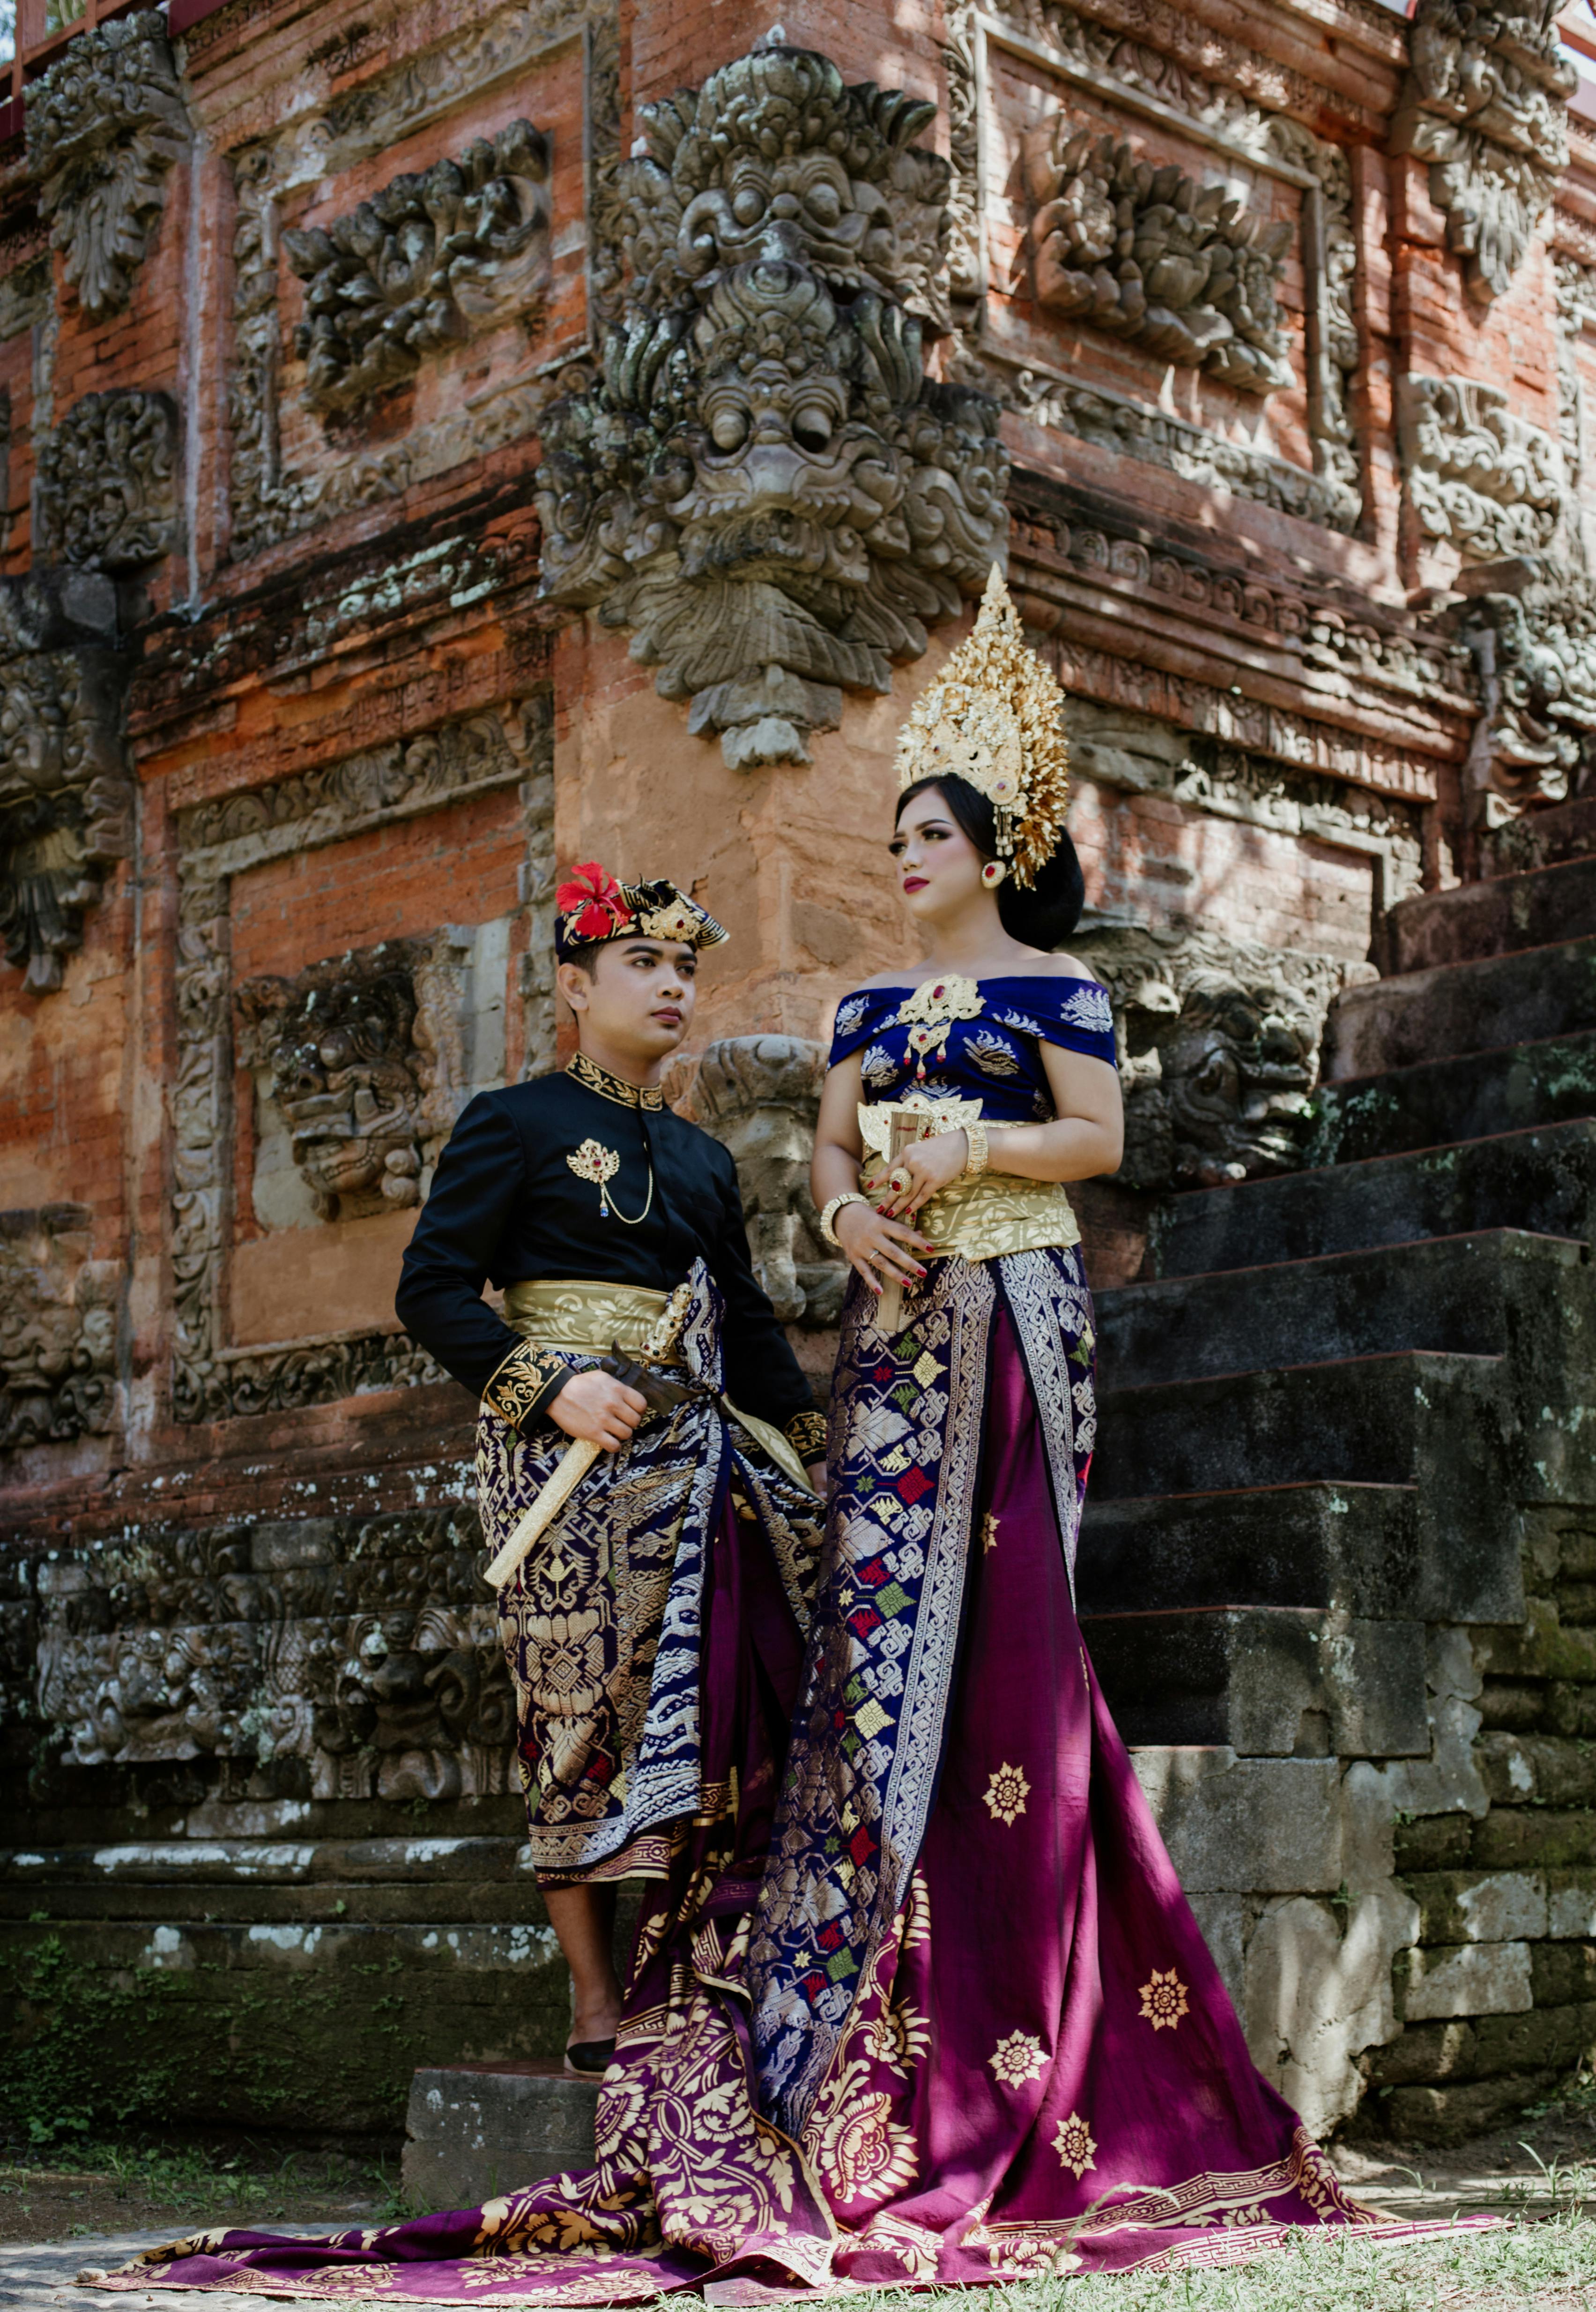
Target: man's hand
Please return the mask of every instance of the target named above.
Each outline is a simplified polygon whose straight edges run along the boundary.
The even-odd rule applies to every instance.
[[[571,1438],[596,1443],[606,1451],[615,1452],[628,1442],[648,1408],[645,1398],[637,1391],[601,1371],[590,1370],[577,1373],[565,1382],[546,1408],[549,1418]]]

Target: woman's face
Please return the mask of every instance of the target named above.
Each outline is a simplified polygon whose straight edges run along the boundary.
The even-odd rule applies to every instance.
[[[995,898],[981,883],[982,856],[957,824],[939,790],[929,788],[911,798],[903,808],[889,846],[897,864],[903,902],[911,916],[932,922],[961,912],[980,898],[995,906]]]

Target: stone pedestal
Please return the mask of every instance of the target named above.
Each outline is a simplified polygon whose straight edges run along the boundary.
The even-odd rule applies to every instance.
[[[411,2087],[402,2169],[404,2189],[412,2199],[435,2210],[475,2206],[560,2171],[592,2166],[597,2082],[569,2076],[557,2061],[546,2059],[518,2062],[469,2063],[416,2070]]]

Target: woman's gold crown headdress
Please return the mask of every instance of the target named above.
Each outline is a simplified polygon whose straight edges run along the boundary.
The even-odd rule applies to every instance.
[[[896,758],[900,792],[924,779],[954,773],[980,791],[994,807],[999,857],[1017,885],[1027,888],[1052,853],[1063,827],[1068,793],[1068,762],[1060,686],[1025,642],[1018,616],[997,564],[993,564],[973,632],[951,657],[938,679],[919,698],[900,731]]]

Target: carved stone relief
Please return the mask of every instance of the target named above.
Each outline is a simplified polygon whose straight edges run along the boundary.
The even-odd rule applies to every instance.
[[[148,1528],[126,1540],[63,1553],[40,1568],[36,1712],[69,1762],[84,1766],[232,1758],[271,1772],[274,1793],[323,1800],[441,1800],[501,1795],[512,1787],[514,1706],[493,1601],[484,1598],[479,1569],[484,1553],[474,1512],[438,1511],[359,1520],[316,1519],[194,1529]]]
[[[398,940],[314,965],[292,978],[270,975],[244,982],[236,989],[237,1059],[269,1076],[269,1098],[288,1128],[293,1164],[308,1188],[317,1217],[327,1220],[418,1204],[423,1167],[432,1164],[466,1096],[466,989],[473,945],[471,933],[444,931],[430,938]]]
[[[132,801],[121,737],[125,662],[116,648],[115,598],[103,579],[43,574],[6,582],[0,595],[0,934],[7,962],[22,969],[26,988],[38,994],[60,987],[65,956],[82,945],[83,914],[98,900],[106,874],[129,851]]]
[[[1109,929],[1077,938],[1072,948],[1110,990],[1126,1115],[1125,1156],[1118,1178],[1129,1187],[1149,1191],[1216,1186],[1298,1169],[1305,1159],[1325,1018],[1333,997],[1352,979],[1373,977],[1373,967],[1226,941],[1198,926]]]
[[[82,398],[39,446],[40,552],[77,565],[120,574],[147,565],[171,552],[177,535],[177,419],[175,407],[167,395],[134,390],[117,390]]]
[[[1411,66],[1392,127],[1390,149],[1429,161],[1431,197],[1447,215],[1447,244],[1462,258],[1466,288],[1472,300],[1486,303],[1507,289],[1568,161],[1567,101],[1578,84],[1576,70],[1560,53],[1557,25],[1561,0],[1497,0],[1487,6],[1466,0],[1418,0],[1410,34]]]
[[[398,440],[351,450],[327,469],[306,472],[284,462],[279,438],[279,396],[284,332],[278,298],[279,206],[286,192],[329,178],[389,148],[491,81],[528,66],[573,33],[592,35],[587,82],[589,149],[601,175],[612,166],[618,136],[618,68],[605,70],[615,38],[614,0],[514,0],[514,4],[466,27],[453,39],[406,61],[231,156],[237,201],[233,234],[233,363],[229,389],[231,553],[240,560],[355,508],[394,498],[436,475],[536,434],[552,398],[589,381],[590,372],[567,350],[554,368],[499,388],[464,408],[414,428]],[[606,242],[589,252],[600,272],[614,263]],[[597,233],[606,221],[594,210],[589,232]]]
[[[1563,562],[1521,556],[1465,573],[1469,598],[1447,617],[1477,656],[1483,694],[1483,708],[1469,766],[1476,816],[1486,825],[1497,825],[1532,804],[1559,802],[1585,784],[1596,758],[1596,582]]]
[[[1063,372],[1022,364],[967,326],[952,372],[1050,426],[1343,532],[1356,530],[1362,510],[1361,460],[1350,416],[1350,383],[1359,358],[1352,302],[1356,246],[1352,226],[1350,168],[1345,151],[1234,89],[1202,78],[1164,54],[1077,13],[1060,0],[993,0],[978,37],[1011,41],[1025,59],[1130,113],[1168,126],[1189,125],[1217,153],[1283,178],[1298,188],[1302,200],[1300,243],[1307,305],[1304,348],[1313,472],[1117,394],[1080,385]],[[1246,260],[1261,298],[1263,254],[1255,250]],[[979,210],[978,182],[955,197],[955,206]],[[1050,151],[1068,143],[1048,123]],[[965,139],[973,166],[978,140]]]
[[[1592,453],[1588,434],[1590,412],[1581,355],[1588,341],[1596,337],[1596,266],[1561,251],[1553,258],[1557,310],[1557,340],[1560,439],[1565,470],[1569,549],[1587,570],[1596,562],[1591,529],[1592,509],[1587,506],[1585,484]]]
[[[66,1204],[0,1213],[0,1452],[107,1432],[114,1422],[117,1313],[124,1273],[121,1263],[92,1259],[92,1214],[86,1206]]]
[[[265,860],[320,846],[496,786],[522,784],[529,830],[545,827],[552,785],[552,717],[542,696],[513,714],[487,713],[261,789],[193,808],[179,816],[178,1051],[171,1101],[173,1134],[174,1417],[186,1422],[328,1401],[367,1387],[407,1385],[441,1378],[432,1360],[403,1335],[371,1334],[242,1350],[228,1347],[222,1313],[224,1251],[231,1236],[228,1103],[233,1070],[232,994],[227,964],[230,878]],[[312,1039],[276,1037],[275,1027],[305,1024],[318,986],[338,987],[341,964],[318,968],[297,983],[252,984],[245,994],[246,1050],[269,1066],[285,1042],[283,1090],[306,1104],[298,1120],[307,1186],[324,1196],[383,1197],[381,1180],[418,1178],[387,1160],[407,1144],[398,1128],[386,1134],[380,1119],[395,1107],[394,1088],[383,1071],[333,1039],[310,1050],[302,1087],[292,1066]],[[415,1011],[408,1024],[411,1056],[398,1055],[414,1098],[405,1108],[421,1183],[471,1083],[461,936],[444,933],[403,948]],[[353,1184],[380,1146],[382,1160],[370,1183]]]
[[[291,270],[306,284],[305,319],[293,332],[295,351],[306,363],[306,403],[319,410],[347,411],[414,376],[423,357],[508,318],[531,322],[540,317],[550,278],[549,139],[528,121],[519,118],[492,139],[479,138],[457,160],[440,162],[423,174],[399,174],[376,197],[327,226],[283,232],[283,245]]]
[[[1398,417],[1406,497],[1425,539],[1450,540],[1465,561],[1484,561],[1546,548],[1559,525],[1565,508],[1564,470],[1559,448],[1546,433],[1511,412],[1504,389],[1472,380],[1409,375],[1398,379]]]
[[[1158,166],[1138,156],[1132,144],[1074,126],[1063,109],[1025,139],[1026,182],[1033,210],[1030,231],[1036,297],[1040,304],[1130,340],[1167,362],[1200,368],[1223,382],[1261,396],[1294,382],[1277,296],[1294,230],[1289,223],[1260,223],[1220,185],[1205,187],[1173,165]]]
[[[27,158],[55,248],[64,253],[65,276],[86,312],[97,320],[125,306],[161,220],[168,173],[188,149],[188,126],[161,15],[150,11],[79,32],[26,96]]]
[[[692,701],[691,729],[719,732],[731,766],[807,760],[807,732],[838,724],[843,687],[886,692],[892,663],[922,652],[929,626],[955,614],[1004,549],[1006,463],[991,402],[924,380],[922,330],[944,314],[947,163],[911,144],[933,118],[929,105],[869,85],[849,89],[828,59],[807,51],[770,46],[639,116],[646,152],[619,171],[627,281],[624,323],[606,339],[603,381],[550,410],[537,491],[547,600],[598,609],[606,624],[626,629],[665,696]]]
[[[781,1321],[823,1329],[837,1323],[847,1269],[820,1237],[808,1178],[826,1047],[807,1040],[773,1034],[720,1039],[706,1048],[692,1086],[693,1117],[727,1146],[736,1160],[755,1270]]]

